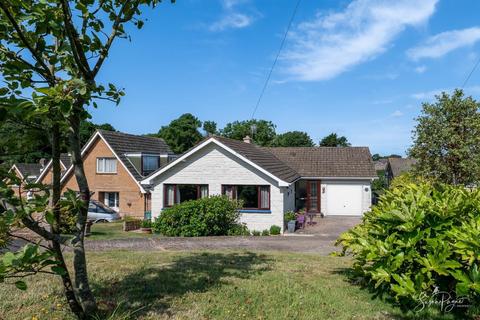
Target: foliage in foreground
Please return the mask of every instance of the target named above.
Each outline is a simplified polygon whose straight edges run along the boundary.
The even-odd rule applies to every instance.
[[[470,190],[460,186],[417,184],[409,184],[387,191],[377,206],[364,216],[363,222],[344,234],[336,242],[343,247],[343,253],[353,253],[354,260],[353,273],[355,277],[381,296],[392,297],[405,308],[414,308],[418,303],[439,290],[451,293],[457,297],[466,297],[472,306],[480,304],[480,190]],[[470,312],[475,312],[474,308],[470,308]]]
[[[158,218],[157,217],[152,225],[152,230],[166,236],[217,236],[230,234],[230,230],[234,229],[238,229],[239,210],[239,203],[231,200],[224,196],[214,196],[185,202],[164,210]]]
[[[432,103],[423,103],[422,108],[422,114],[416,119],[417,124],[413,132],[413,145],[409,152],[409,156],[419,161],[414,167],[417,174],[443,183],[468,185],[478,183],[480,176],[480,110],[479,103],[470,97],[465,97],[463,91],[457,89],[450,95],[444,92],[436,97],[436,101]]]

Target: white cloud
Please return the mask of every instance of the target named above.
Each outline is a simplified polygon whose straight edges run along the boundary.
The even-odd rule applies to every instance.
[[[232,28],[234,29],[238,29],[247,27],[252,24],[254,19],[250,16],[240,13],[232,12],[222,17],[219,21],[213,23],[210,27],[210,31],[221,31]]]
[[[281,56],[286,64],[286,71],[298,80],[310,81],[331,79],[360,63],[373,59],[387,49],[396,36],[407,27],[422,24],[434,13],[437,0],[399,0],[395,1],[383,0],[354,0],[343,11],[326,14],[319,14],[311,21],[301,23],[292,33],[293,45]]]
[[[391,115],[393,117],[400,117],[404,115],[404,113],[399,110],[394,111]]]
[[[419,74],[423,74],[427,69],[427,67],[423,65],[421,66],[419,66],[414,69],[415,72]]]
[[[474,44],[480,40],[480,28],[478,27],[469,28],[460,30],[454,30],[440,33],[429,38],[422,44],[416,47],[409,49],[407,52],[408,57],[413,60],[418,60],[424,58],[438,58],[443,56],[454,50],[465,46],[469,46]]]
[[[229,29],[239,29],[247,27],[251,25],[255,20],[255,16],[244,13],[242,13],[237,10],[237,6],[247,2],[247,0],[222,0],[222,6],[224,7],[224,11],[221,18],[217,21],[211,24],[209,28],[212,31],[223,31]]]

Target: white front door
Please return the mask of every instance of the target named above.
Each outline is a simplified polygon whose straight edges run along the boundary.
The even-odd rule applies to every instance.
[[[344,184],[329,184],[326,189],[327,197],[327,210],[326,215],[356,215],[354,216],[362,215],[362,185]]]

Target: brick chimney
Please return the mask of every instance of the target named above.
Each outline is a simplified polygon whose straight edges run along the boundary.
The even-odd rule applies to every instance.
[[[252,143],[252,138],[251,140],[250,135],[249,137],[248,135],[244,137],[243,140],[244,143]]]

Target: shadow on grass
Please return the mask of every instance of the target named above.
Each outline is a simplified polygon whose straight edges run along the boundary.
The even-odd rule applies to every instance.
[[[457,319],[461,320],[472,319],[478,319],[468,315],[463,311],[468,311],[464,309],[455,310],[448,312],[442,312],[434,307],[427,307],[420,311],[412,311],[417,306],[414,304],[410,307],[402,307],[397,301],[385,294],[382,294],[371,285],[369,285],[356,276],[354,270],[351,268],[337,268],[331,273],[343,276],[345,281],[354,286],[356,286],[363,290],[368,291],[372,300],[378,299],[385,303],[387,303],[394,307],[394,313],[390,315],[395,319],[402,320],[421,320],[425,319],[436,320],[450,320]]]
[[[160,265],[153,265],[126,275],[120,281],[107,283],[97,283],[93,285],[97,296],[100,297],[99,302],[100,307],[108,314],[116,306],[116,302],[122,302],[121,311],[125,314],[137,310],[135,318],[145,313],[152,312],[156,314],[165,313],[171,316],[170,305],[171,300],[191,292],[200,293],[229,283],[232,278],[241,279],[247,279],[270,269],[269,264],[270,260],[266,255],[248,252],[243,253],[194,253],[176,259],[171,263]]]

